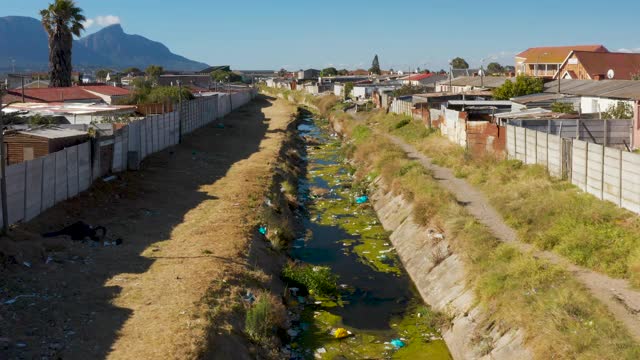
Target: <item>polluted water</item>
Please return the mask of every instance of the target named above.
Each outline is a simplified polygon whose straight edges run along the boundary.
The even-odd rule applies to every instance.
[[[288,335],[289,341],[282,351],[291,359],[452,359],[439,331],[446,323],[446,316],[432,312],[423,302],[405,270],[389,239],[389,235],[380,224],[364,186],[354,182],[354,169],[344,160],[341,141],[331,130],[327,120],[316,118],[310,114],[303,114],[297,130],[305,142],[306,176],[299,180],[299,198],[304,210],[300,212],[301,232],[291,247],[290,254],[295,261],[318,272],[330,271],[337,284],[336,293],[330,296],[315,293],[294,282],[289,282],[288,311],[292,320]]]

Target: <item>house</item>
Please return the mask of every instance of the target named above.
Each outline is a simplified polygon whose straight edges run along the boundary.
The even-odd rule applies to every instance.
[[[9,165],[35,159],[65,149],[63,148],[74,146],[87,141],[89,138],[88,132],[71,129],[64,129],[56,127],[49,127],[20,131],[5,131],[4,138],[4,143],[6,151],[6,164]]]
[[[399,84],[355,84],[351,93],[352,97],[358,100],[364,100],[370,98],[374,91],[383,92],[396,90],[402,86]]]
[[[312,80],[316,79],[320,77],[320,70],[312,69],[309,69],[305,70],[300,70],[298,73],[297,79],[300,80]]]
[[[464,93],[472,90],[487,89],[493,89],[501,86],[508,80],[514,80],[513,78],[496,76],[466,76],[447,80],[443,80],[436,84],[435,91],[438,92],[443,92]]]
[[[577,45],[575,46],[536,47],[525,50],[515,56],[515,66],[517,75],[523,75],[546,78],[553,78],[561,65],[569,55],[573,51],[600,52],[609,52],[603,45]]]
[[[434,90],[437,82],[445,80],[448,78],[446,75],[441,75],[433,73],[426,74],[415,74],[401,79],[403,85],[409,85],[419,87],[426,87]]]
[[[544,92],[547,93],[559,92],[563,94],[574,95],[580,97],[580,112],[583,114],[596,114],[592,117],[600,117],[600,113],[606,111],[610,106],[622,103],[629,105],[633,111],[633,123],[631,148],[634,149],[640,148],[640,81],[630,80],[603,80],[599,81],[585,80],[556,79],[544,85]]]
[[[112,104],[118,100],[131,95],[129,90],[117,87],[105,85],[88,85],[86,86],[80,86],[53,88],[25,88],[24,95],[21,89],[8,90],[6,95],[2,99],[3,103],[19,102],[42,103],[101,103]]]
[[[633,80],[633,76],[640,76],[640,54],[634,53],[600,52],[576,51],[572,51],[561,65],[559,75],[564,79],[589,80],[602,80],[606,79],[615,80]],[[558,74],[557,75],[553,78],[557,78]]]
[[[89,124],[102,121],[106,119],[111,119],[124,116],[131,116],[135,114],[136,110],[136,106],[130,105],[117,105],[78,103],[15,103],[6,107],[3,111],[7,113],[13,112],[21,114],[25,116],[35,115],[48,116],[67,119],[60,123],[77,124]]]
[[[451,73],[451,77],[454,79],[461,77],[471,77],[476,76],[480,73],[480,69],[453,69],[449,72]]]

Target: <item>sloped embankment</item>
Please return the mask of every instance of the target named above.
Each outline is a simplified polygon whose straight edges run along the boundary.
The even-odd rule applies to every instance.
[[[376,213],[385,229],[392,232],[390,239],[405,267],[424,301],[436,311],[446,314],[450,321],[447,327],[440,329],[453,357],[457,359],[529,359],[534,357],[533,353],[525,344],[525,334],[522,330],[501,324],[492,320],[487,310],[480,305],[472,287],[468,285],[469,279],[468,270],[460,254],[455,253],[454,247],[437,222],[427,219],[418,224],[417,219],[426,217],[415,213],[429,213],[434,216],[437,204],[414,204],[411,195],[396,181],[385,183],[384,177],[374,171],[367,176],[374,175],[375,179],[370,185],[369,189]],[[333,121],[333,127],[336,132],[343,133],[347,131],[341,121]],[[366,161],[355,156],[354,161],[361,171],[367,166]],[[416,168],[408,164],[399,171],[404,173]],[[362,135],[357,133],[361,128],[350,134],[352,141]],[[378,156],[369,152],[370,157]]]

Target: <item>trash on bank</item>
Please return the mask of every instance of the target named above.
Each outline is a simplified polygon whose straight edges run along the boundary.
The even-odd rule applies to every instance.
[[[337,339],[342,339],[347,337],[351,335],[351,332],[343,328],[339,328],[332,330],[331,335],[332,335]]]
[[[267,231],[267,230],[266,226],[261,226],[260,228],[259,226],[259,231],[262,235],[266,235]]]
[[[364,195],[356,198],[356,203],[358,204],[362,204],[367,202],[368,200],[368,196]]]
[[[398,339],[392,339],[390,343],[394,348],[399,349],[405,346],[405,344],[402,340]]]

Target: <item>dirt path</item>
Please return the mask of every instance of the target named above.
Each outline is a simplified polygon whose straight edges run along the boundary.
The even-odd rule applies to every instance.
[[[268,184],[273,166],[295,108],[281,100],[262,100],[253,102],[224,119],[225,127],[211,126],[201,129],[185,139],[184,143],[145,159],[141,172],[123,174],[117,181],[99,184],[80,196],[57,206],[36,219],[13,230],[12,240],[0,239],[11,247],[19,262],[0,272],[0,358],[97,359],[158,359],[191,358],[204,347],[210,328],[202,314],[202,299],[211,284],[245,269],[255,205]],[[40,233],[57,229],[78,220],[105,226],[113,237],[122,237],[124,244],[116,247],[93,246],[64,239],[41,239]],[[19,295],[29,295],[9,304],[4,302]],[[20,264],[27,260],[33,265],[29,268]]]
[[[456,196],[457,201],[462,205],[480,222],[489,228],[498,239],[516,246],[522,251],[531,253],[538,258],[542,258],[566,268],[590,291],[592,295],[606,305],[612,314],[629,329],[630,334],[640,342],[640,293],[632,288],[626,280],[611,278],[607,276],[573,264],[564,258],[552,252],[540,251],[533,246],[519,241],[516,232],[504,222],[503,218],[489,203],[488,199],[478,190],[464,180],[455,177],[452,170],[433,164],[431,159],[418,151],[414,147],[395,136],[387,135],[394,143],[402,148],[410,158],[418,161],[424,166],[433,172],[433,176],[439,184]]]

